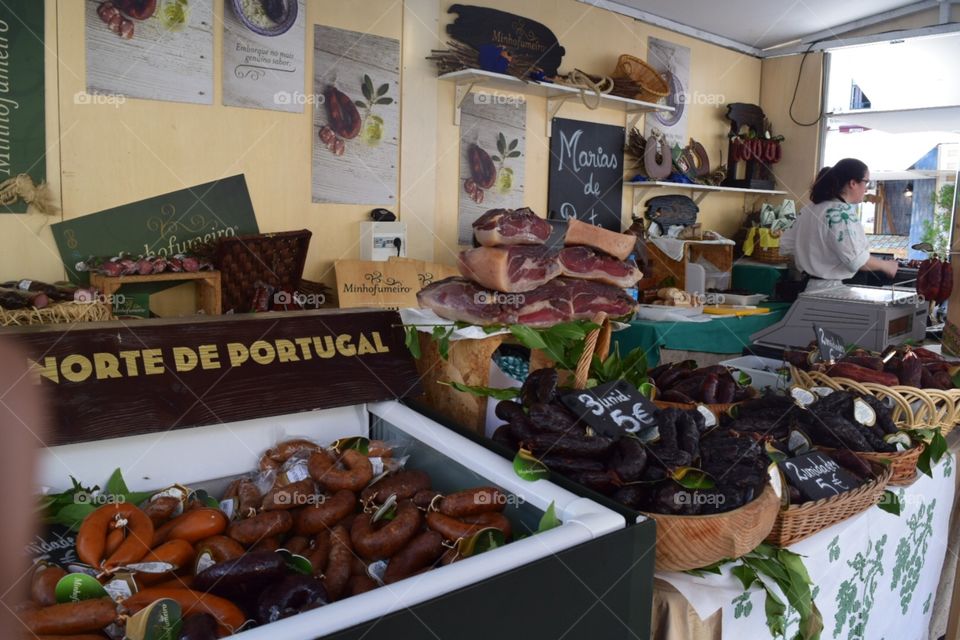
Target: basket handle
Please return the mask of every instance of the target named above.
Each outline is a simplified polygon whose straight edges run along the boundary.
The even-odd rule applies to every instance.
[[[611,328],[605,312],[600,312],[594,319],[594,323],[601,325],[589,333],[585,340],[584,348],[576,368],[573,385],[575,389],[584,389],[588,380],[590,367],[594,353],[604,359],[609,351]]]

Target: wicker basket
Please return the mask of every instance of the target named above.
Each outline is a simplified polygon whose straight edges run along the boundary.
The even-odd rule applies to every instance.
[[[42,309],[33,308],[16,310],[7,310],[0,307],[0,326],[23,326],[45,324],[68,324],[80,322],[87,322],[106,321],[112,318],[110,304],[103,302],[71,302],[54,303]]]
[[[654,404],[661,409],[674,408],[685,410],[695,410],[703,403],[680,403],[663,401],[654,399]],[[741,402],[721,404],[702,404],[706,407],[719,419],[733,407],[738,406]]]
[[[755,549],[768,535],[776,520],[780,507],[780,499],[768,483],[760,496],[746,505],[724,513],[696,516],[680,516],[649,513],[643,514],[657,522],[655,563],[657,571],[682,571],[708,566],[726,558],[737,558]]]
[[[908,486],[916,480],[918,472],[917,467],[917,462],[926,445],[921,443],[905,451],[892,453],[888,452],[855,452],[858,456],[871,463],[884,464],[889,464],[892,474],[888,484],[892,486]],[[828,453],[835,450],[825,447],[818,448]]]
[[[214,263],[221,272],[222,307],[224,313],[229,311],[246,312],[251,310],[257,281],[261,281],[278,289],[296,293],[301,280],[311,235],[309,230],[294,231],[222,238],[218,241]]]
[[[790,506],[778,512],[776,520],[769,535],[764,539],[769,543],[782,547],[786,547],[812,536],[824,529],[868,509],[879,501],[893,473],[892,467],[876,463],[872,463],[876,477],[858,488],[832,497]]]
[[[645,102],[657,102],[669,95],[670,87],[666,80],[654,69],[644,61],[632,55],[624,54],[619,57],[613,76],[615,86],[613,93]],[[636,91],[631,95],[624,95],[632,90]]]
[[[769,264],[781,264],[789,261],[788,256],[781,256],[779,252],[779,247],[766,248],[762,247],[757,243],[752,254],[749,257],[750,259]]]

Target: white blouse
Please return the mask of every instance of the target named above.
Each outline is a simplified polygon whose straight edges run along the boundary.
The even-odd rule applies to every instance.
[[[827,280],[843,280],[851,277],[866,263],[870,256],[868,243],[856,207],[838,200],[831,200],[817,204],[810,204],[802,209],[795,224],[782,235],[779,251],[786,255],[793,255],[798,268],[811,275]]]

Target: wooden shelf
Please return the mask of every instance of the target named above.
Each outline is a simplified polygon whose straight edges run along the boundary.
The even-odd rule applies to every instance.
[[[107,296],[115,294],[120,287],[126,284],[169,282],[183,282],[194,281],[197,285],[197,308],[201,310],[208,315],[220,315],[222,311],[221,292],[221,274],[219,270],[194,272],[167,272],[158,274],[142,275],[108,276],[96,273],[90,274],[90,284]]]
[[[582,99],[581,89],[575,87],[547,82],[523,81],[513,76],[478,70],[462,70],[441,75],[438,79],[456,83],[456,100],[454,116],[454,125],[460,125],[461,104],[475,87],[547,98],[547,137],[551,132],[551,119],[556,116],[563,104],[572,99]],[[613,95],[603,94],[600,98],[600,107],[616,109],[624,112],[627,117],[627,130],[629,131],[643,114],[654,111],[673,112],[675,108],[665,105],[640,101]],[[586,91],[586,99],[591,101],[593,94]]]
[[[641,200],[648,190],[656,188],[666,188],[689,191],[691,199],[698,204],[711,193],[716,192],[751,194],[760,196],[765,195],[787,195],[787,191],[752,189],[692,184],[658,181],[644,181],[638,182],[624,181],[624,186],[634,188],[634,213],[638,215]]]

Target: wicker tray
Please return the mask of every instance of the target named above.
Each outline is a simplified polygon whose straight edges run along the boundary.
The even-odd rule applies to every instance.
[[[221,273],[222,311],[248,312],[252,309],[256,283],[261,281],[283,291],[296,292],[301,280],[311,235],[309,230],[292,231],[222,238],[218,241],[214,263]]]
[[[727,558],[737,558],[755,549],[769,534],[779,513],[780,499],[769,482],[760,496],[748,504],[727,512],[709,515],[683,516],[643,513],[657,523],[655,563],[657,571],[681,571],[703,567]]]
[[[67,324],[81,322],[107,321],[111,319],[111,306],[104,302],[58,302],[41,309],[34,308],[15,310],[7,310],[0,307],[0,326],[24,326],[44,324]]]
[[[892,467],[872,462],[876,478],[855,489],[833,497],[791,506],[778,512],[775,523],[765,541],[783,548],[810,537],[826,528],[866,510],[878,502],[891,478],[893,471]]]
[[[623,96],[641,101],[655,103],[668,96],[670,92],[670,86],[658,72],[644,61],[632,55],[624,54],[619,57],[613,76],[615,88],[613,94],[622,95],[625,88],[637,90],[635,94]]]

